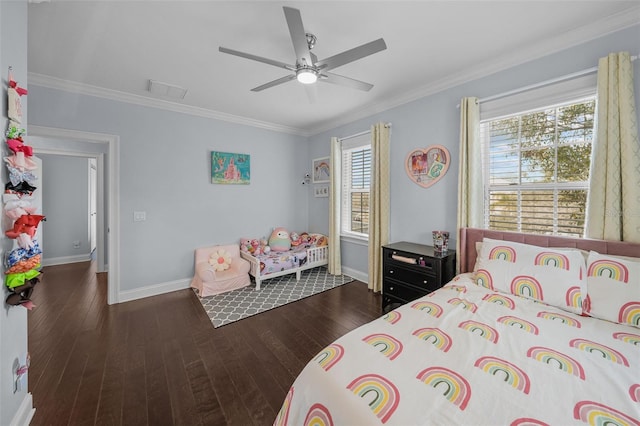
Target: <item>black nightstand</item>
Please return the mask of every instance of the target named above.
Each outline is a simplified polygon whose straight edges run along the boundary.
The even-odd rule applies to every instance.
[[[445,254],[435,253],[433,247],[409,242],[398,242],[383,246],[383,275],[382,308],[384,314],[408,302],[423,296],[441,287],[452,279],[455,274],[455,265],[456,251],[450,249]]]

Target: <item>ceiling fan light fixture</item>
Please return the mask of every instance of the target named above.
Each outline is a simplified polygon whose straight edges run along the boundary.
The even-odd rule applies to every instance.
[[[301,69],[296,72],[296,77],[299,82],[303,84],[312,84],[316,82],[318,78],[318,76],[316,72],[311,69],[305,68]]]

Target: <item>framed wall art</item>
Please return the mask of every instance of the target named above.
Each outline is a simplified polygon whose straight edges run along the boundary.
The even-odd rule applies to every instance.
[[[329,195],[329,186],[327,185],[319,185],[315,187],[314,188],[314,197],[328,197]]]
[[[232,153],[213,151],[211,153],[211,183],[218,184],[250,184],[250,155],[246,154]]]
[[[414,150],[409,153],[406,159],[405,165],[407,174],[412,181],[421,186],[427,188],[438,182],[446,173],[450,164],[450,154],[446,147],[439,145],[433,145],[423,149],[419,148]]]
[[[324,183],[329,182],[330,178],[330,170],[329,157],[323,157],[312,160],[312,164],[313,178],[313,183]]]

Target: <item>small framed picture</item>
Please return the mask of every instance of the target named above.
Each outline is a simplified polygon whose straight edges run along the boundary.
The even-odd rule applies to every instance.
[[[314,159],[312,161],[313,183],[322,183],[329,182],[330,176],[330,170],[329,157],[324,157],[320,158]]]
[[[328,197],[329,193],[329,186],[327,185],[319,185],[314,187],[314,196],[317,197]]]

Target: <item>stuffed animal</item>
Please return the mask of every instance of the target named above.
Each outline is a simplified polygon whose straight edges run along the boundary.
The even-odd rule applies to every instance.
[[[309,237],[310,244],[311,244],[317,247],[324,246],[328,245],[328,240],[326,236],[322,234],[315,233],[311,233]]]
[[[244,252],[249,252],[249,250],[251,246],[251,239],[247,238],[240,238],[240,250]]]
[[[300,238],[301,244],[305,244],[303,245],[309,244],[309,235],[307,232],[303,232],[300,234]]]
[[[291,246],[291,242],[290,238],[289,233],[284,227],[278,227],[273,230],[268,240],[271,251],[282,252],[290,250]]]
[[[291,246],[295,247],[299,245],[300,245],[301,241],[299,234],[295,233],[297,232],[292,232],[290,236],[291,242]]]
[[[267,239],[263,238],[260,240],[260,244],[262,253],[266,254],[270,253],[271,249],[268,244],[268,243]]]
[[[257,239],[252,239],[251,242],[252,251],[251,251],[253,255],[258,255],[262,253],[262,249],[261,249],[259,240]]]

